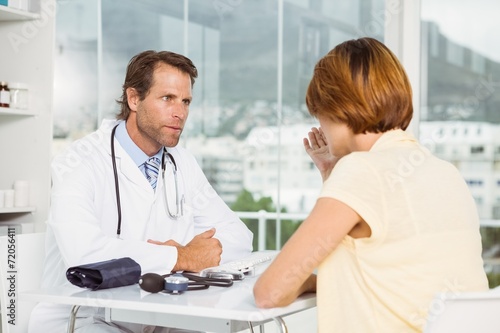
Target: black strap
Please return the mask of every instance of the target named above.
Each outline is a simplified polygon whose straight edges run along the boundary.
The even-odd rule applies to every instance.
[[[232,286],[233,284],[233,280],[229,279],[219,279],[207,277],[203,277],[189,273],[188,273],[183,272],[182,275],[187,278],[197,283],[202,284],[206,284],[207,286],[228,287]]]
[[[233,285],[233,279],[222,279],[206,277],[202,277],[198,275],[191,273],[184,272],[180,274],[190,280],[188,283],[189,285],[188,290],[195,290],[206,289],[210,286],[225,287],[229,287]],[[161,276],[164,278],[174,274],[166,274]],[[204,288],[202,287],[194,287],[196,286],[205,286]],[[192,285],[194,288],[191,288]]]

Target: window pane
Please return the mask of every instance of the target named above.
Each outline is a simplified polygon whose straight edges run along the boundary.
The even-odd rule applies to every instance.
[[[69,142],[97,128],[103,118],[114,117],[118,110],[117,100],[121,95],[121,87],[129,59],[138,52],[148,49],[174,51],[191,57],[200,72],[195,84],[189,118],[180,143],[194,153],[211,183],[225,201],[236,210],[255,211],[261,209],[305,214],[311,210],[321,186],[321,177],[303,149],[302,139],[316,122],[309,114],[305,106],[305,94],[316,62],[339,42],[368,35],[382,40],[384,35],[384,0],[283,0],[230,0],[187,0],[183,1],[147,0],[101,0],[99,9],[97,0],[59,1],[57,37],[59,49],[65,50],[74,46],[71,54],[63,54],[56,61],[56,69],[65,75],[56,75],[56,107],[55,128],[64,128],[54,143]]]
[[[420,130],[422,139],[435,154],[446,160],[450,161],[460,170],[476,201],[478,211],[484,225],[489,225],[489,220],[500,220],[500,188],[499,184],[500,174],[498,169],[500,138],[500,91],[498,90],[500,77],[500,35],[491,32],[500,30],[500,24],[495,15],[500,9],[500,2],[484,0],[476,1],[422,0],[422,87],[421,102],[422,106]],[[487,271],[500,272],[500,265],[492,265],[493,258],[500,257],[500,253],[497,249],[500,238],[500,227],[482,227],[484,253]],[[490,276],[490,282],[497,286],[499,278]]]
[[[440,156],[459,165],[469,165],[460,168],[467,182],[479,176],[482,186],[478,189],[473,189],[473,194],[477,200],[480,216],[484,219],[500,219],[494,213],[495,203],[494,199],[499,190],[494,184],[498,176],[493,167],[499,155],[495,153],[495,147],[499,145],[498,139],[500,116],[500,93],[497,89],[500,71],[500,50],[496,50],[500,38],[487,32],[499,30],[500,24],[491,13],[495,12],[493,7],[500,6],[490,1],[483,0],[483,6],[475,1],[465,1],[458,3],[442,0],[438,1],[424,0],[422,4],[422,76],[428,79],[423,81],[421,126],[422,138],[431,144],[431,148],[437,149]],[[467,17],[467,24],[463,25],[463,17]]]
[[[70,140],[94,130],[97,119],[97,88],[98,84],[97,75],[97,1],[75,0],[71,2],[58,1],[56,23],[56,42],[54,84],[54,98],[53,153],[58,153]]]

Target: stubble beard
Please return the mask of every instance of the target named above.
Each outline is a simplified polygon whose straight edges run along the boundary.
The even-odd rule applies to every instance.
[[[137,115],[136,122],[138,130],[142,137],[144,138],[152,144],[156,144],[167,148],[176,146],[178,143],[183,130],[182,128],[180,134],[169,134],[170,129],[165,129],[160,125],[158,123],[154,123],[151,118],[143,116],[145,111],[143,108]]]

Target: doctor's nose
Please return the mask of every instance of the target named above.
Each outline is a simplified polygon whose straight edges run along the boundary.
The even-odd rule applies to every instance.
[[[173,106],[172,112],[172,116],[181,120],[185,120],[187,118],[188,112],[189,111],[188,106],[187,106],[182,103],[179,105],[177,105]]]

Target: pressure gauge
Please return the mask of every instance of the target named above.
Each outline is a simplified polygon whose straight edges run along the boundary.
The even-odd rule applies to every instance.
[[[164,289],[165,291],[176,294],[180,293],[187,290],[188,289],[189,279],[179,274],[174,274],[165,278]]]

